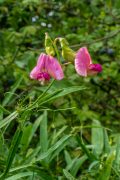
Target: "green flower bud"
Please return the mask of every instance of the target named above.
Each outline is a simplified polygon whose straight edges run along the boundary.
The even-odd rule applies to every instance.
[[[55,55],[55,51],[53,45],[53,43],[49,35],[47,34],[49,33],[45,33],[45,49],[47,54],[53,56]]]
[[[67,40],[63,38],[59,38],[62,50],[62,55],[64,59],[70,62],[73,62],[75,58],[75,52],[67,45],[69,45],[67,41],[65,41]]]

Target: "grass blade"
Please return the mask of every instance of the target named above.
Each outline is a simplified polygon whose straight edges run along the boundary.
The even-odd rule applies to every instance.
[[[78,180],[72,176],[66,169],[63,169],[63,172],[65,176],[68,180]]]
[[[50,148],[47,150],[47,152],[41,154],[36,160],[36,162],[40,161],[46,158],[50,155],[57,149],[65,142],[68,141],[71,136],[72,135],[67,135],[63,136],[60,140],[55,143],[57,144],[55,144]]]
[[[59,92],[53,95],[55,96],[53,96],[45,101],[39,103],[41,104],[39,105],[50,102],[58,98],[62,97],[71,93],[86,89],[85,87],[81,86],[73,86],[75,87],[70,87],[61,89],[54,92]]]
[[[97,126],[100,128],[92,128],[92,143],[94,147],[94,150],[92,150],[96,152],[94,153],[99,156],[102,152],[103,151],[104,141],[103,133],[103,129],[99,121],[95,120],[94,119],[92,124],[93,126]]]
[[[115,167],[118,171],[120,168],[120,135],[117,140],[116,153],[114,164]]]
[[[110,153],[110,151],[111,147],[110,147],[108,135],[106,129],[103,129],[104,137],[104,152],[108,154]]]
[[[76,176],[77,173],[80,168],[87,159],[87,156],[85,155],[79,158],[76,158],[73,164],[73,166],[72,166],[70,171],[73,176]]]
[[[13,160],[15,156],[15,154],[17,150],[19,144],[22,136],[22,131],[18,128],[16,131],[12,141],[11,144],[8,156],[7,158],[6,167],[2,176],[3,177],[5,177],[9,171],[10,168],[12,164]]]
[[[7,178],[4,180],[17,180],[28,176],[32,176],[36,174],[37,173],[31,172],[22,172],[24,173],[20,173]]]
[[[114,152],[111,152],[108,157],[104,165],[103,164],[103,168],[98,179],[99,180],[109,180],[111,172],[113,160],[114,160],[115,156]]]
[[[18,116],[18,112],[16,111],[14,112],[8,116],[4,119],[0,121],[0,129],[7,125],[8,124]]]
[[[42,120],[40,126],[40,138],[41,152],[43,153],[47,151],[48,145],[48,141],[47,126],[47,111],[45,111],[42,117]]]
[[[85,154],[87,155],[89,160],[92,161],[96,160],[97,159],[95,155],[89,151],[89,150],[81,140],[79,136],[77,134],[76,138],[78,143],[82,149]]]

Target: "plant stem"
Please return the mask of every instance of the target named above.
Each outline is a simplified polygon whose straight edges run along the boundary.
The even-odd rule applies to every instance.
[[[33,104],[28,107],[27,110],[30,110],[34,108],[37,103],[39,103],[39,102],[47,92],[51,87],[55,81],[55,79],[53,79],[49,85],[43,93],[37,98],[35,102],[33,102]]]

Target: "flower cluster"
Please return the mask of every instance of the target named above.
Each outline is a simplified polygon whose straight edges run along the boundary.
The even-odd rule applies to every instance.
[[[33,79],[37,80],[41,82],[41,84],[45,84],[45,83],[49,82],[49,81],[51,77],[57,80],[62,80],[64,77],[63,68],[62,70],[62,65],[60,65],[59,61],[54,57],[53,56],[56,52],[55,53],[55,48],[57,52],[57,50],[54,45],[51,39],[47,33],[46,32],[45,41],[45,46],[47,54],[43,53],[41,53],[38,59],[37,64],[33,69],[30,74],[30,78]],[[93,64],[89,53],[86,47],[83,47],[81,48],[76,52],[69,48],[67,41],[63,38],[58,38],[58,39],[60,42],[62,50],[62,55],[65,60],[69,62],[70,61],[74,63],[75,69],[77,73],[81,76],[85,77],[91,75],[95,75],[101,72],[102,70],[102,66],[99,64]]]

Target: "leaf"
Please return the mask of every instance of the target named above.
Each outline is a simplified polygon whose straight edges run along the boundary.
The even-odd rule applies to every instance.
[[[38,162],[46,158],[53,153],[55,153],[53,152],[57,149],[59,149],[59,147],[67,141],[68,141],[71,136],[72,135],[66,135],[64,136],[58,141],[50,148],[46,151],[48,152],[43,153],[39,156],[38,157],[36,160],[36,162]]]
[[[3,106],[5,106],[9,103],[11,99],[14,94],[14,93],[19,86],[23,79],[23,75],[22,77],[20,77],[16,83],[12,86],[11,91],[7,94],[2,103]]]
[[[0,105],[0,122],[3,118],[3,110]]]
[[[23,144],[22,151],[25,151],[29,145],[32,140],[33,137],[36,131],[40,125],[40,124],[43,119],[43,115],[41,115],[35,120],[34,124],[31,124],[26,127],[24,127],[23,134],[21,141],[22,146]]]
[[[42,120],[40,126],[40,140],[41,152],[43,153],[47,151],[48,145],[48,141],[47,126],[47,111],[44,111],[44,113],[42,117]]]
[[[13,137],[9,151],[9,153],[7,159],[6,166],[3,174],[2,177],[5,177],[7,173],[8,173],[11,166],[16,153],[18,147],[22,136],[22,131],[18,128],[15,133],[14,137]]]
[[[49,99],[48,102],[51,101],[56,100],[54,99],[59,98],[69,94],[75,92],[86,89],[85,87],[81,86],[73,86],[75,87],[70,87],[61,89],[61,91],[60,92]]]
[[[29,136],[28,145],[29,145],[36,131],[40,125],[41,122],[43,118],[43,115],[40,115],[35,121],[32,128],[31,132]]]
[[[85,155],[79,158],[75,158],[75,160],[72,167],[71,167],[70,171],[73,176],[77,176],[76,175],[80,168],[87,159],[87,156]]]
[[[68,126],[63,126],[59,131],[54,134],[52,140],[51,144],[54,144],[57,140],[60,135],[65,131]]]
[[[82,149],[83,151],[87,156],[90,161],[93,161],[97,159],[95,155],[91,152],[89,150],[81,140],[79,136],[77,134],[76,138],[78,143]]]
[[[113,150],[108,156],[106,162],[105,160],[105,164],[103,166],[102,171],[101,171],[99,176],[98,179],[99,180],[109,180],[111,172],[113,160],[115,159],[115,154]]]
[[[120,168],[120,135],[117,140],[116,150],[116,154],[114,163],[115,169],[119,170]]]
[[[50,159],[49,157],[49,162],[51,162],[57,155],[58,157],[58,155],[64,148],[68,143],[68,141],[66,141],[60,145],[59,148],[57,148],[54,152],[53,154],[52,152]]]
[[[1,116],[1,111],[3,114],[3,112],[7,114],[9,114],[11,113],[7,110],[1,105],[0,106],[0,118]],[[0,119],[2,119],[1,117]]]
[[[109,142],[108,135],[106,129],[103,129],[104,137],[104,152],[108,154],[110,153],[111,148]]]
[[[72,160],[69,153],[67,153],[69,152],[65,150],[64,152],[65,158],[65,162],[66,160],[67,165],[71,164]]]
[[[26,152],[25,151],[28,146],[29,138],[30,133],[31,135],[32,128],[32,124],[29,124],[29,125],[23,128],[23,132],[21,140],[21,145],[22,145],[21,150],[22,152]]]
[[[98,128],[94,128],[96,127],[92,128],[92,143],[94,147],[95,152],[98,156],[99,155],[101,154],[103,150],[104,142],[103,129],[99,121],[95,120],[94,119],[92,125],[94,126],[98,126]]]
[[[40,147],[39,143],[38,146],[34,149],[30,149],[28,150],[25,158],[24,159],[24,163],[26,164],[30,163],[30,164],[35,162],[36,157],[37,157],[40,152],[41,147]]]
[[[9,177],[4,180],[15,180],[23,178],[29,176],[33,176],[37,173],[31,172],[22,172],[24,173],[19,173],[10,177]]]
[[[27,168],[32,166],[32,164],[28,163],[30,164],[27,164],[13,168],[11,168],[9,172],[13,172],[23,169]]]
[[[76,178],[75,178],[65,169],[63,169],[63,172],[65,176],[68,180],[76,180]]]
[[[0,129],[7,125],[18,116],[18,112],[16,111],[12,113],[4,119],[0,121]]]

